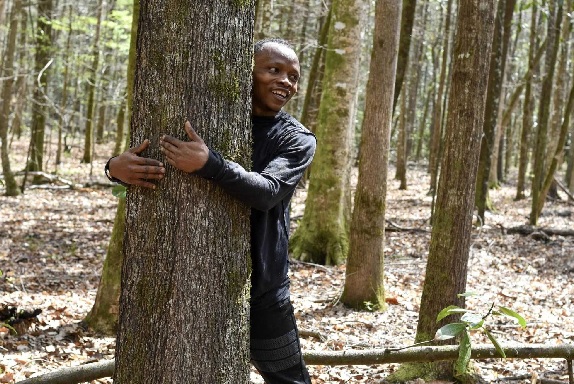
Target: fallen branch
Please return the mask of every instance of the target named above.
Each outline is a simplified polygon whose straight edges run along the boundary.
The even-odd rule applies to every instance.
[[[547,228],[540,228],[528,225],[521,225],[523,226],[512,227],[507,229],[506,232],[509,234],[516,234],[529,235],[536,232],[542,232],[547,235],[552,236],[552,235],[565,236],[574,236],[574,230],[559,229]]]
[[[366,365],[415,362],[430,362],[444,360],[456,360],[458,356],[458,346],[438,346],[416,347],[404,349],[380,349],[337,351],[312,351],[303,353],[307,365]],[[115,362],[111,360],[66,368],[43,375],[31,378],[19,382],[16,384],[75,384],[113,375]],[[504,348],[507,358],[560,358],[570,360],[574,359],[574,344],[567,344],[552,346],[540,344],[518,345]],[[492,345],[477,345],[472,348],[471,359],[481,359],[502,358]]]
[[[386,232],[417,232],[430,233],[430,231],[426,229],[422,228],[414,227],[403,227],[389,220],[386,220],[386,221],[388,225],[384,227]]]
[[[554,180],[558,186],[569,198],[569,200],[574,201],[574,197],[566,187],[555,177],[554,176]]]

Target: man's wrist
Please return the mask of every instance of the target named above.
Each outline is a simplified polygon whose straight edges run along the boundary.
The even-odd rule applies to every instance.
[[[114,160],[115,156],[114,156],[109,159],[105,165],[105,167],[104,169],[106,177],[112,182],[118,183],[122,183],[121,180],[118,179],[112,176],[110,170],[110,164],[113,158]]]

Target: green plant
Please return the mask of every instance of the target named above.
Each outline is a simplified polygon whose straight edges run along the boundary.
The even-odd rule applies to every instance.
[[[120,185],[118,184],[112,188],[112,195],[118,198],[125,198],[127,189],[124,185]]]
[[[436,332],[434,340],[436,341],[445,340],[460,336],[459,347],[459,355],[455,365],[455,374],[458,376],[463,375],[467,370],[470,361],[472,348],[470,338],[470,331],[478,331],[485,334],[502,357],[506,357],[504,350],[494,336],[489,330],[487,326],[487,320],[493,316],[504,316],[516,319],[522,328],[526,327],[526,320],[516,312],[504,306],[500,306],[495,310],[495,303],[492,303],[491,307],[485,315],[452,305],[445,308],[437,315],[437,323],[449,315],[462,314],[460,321],[448,324],[442,327]],[[474,293],[466,293],[458,295],[467,297],[475,295]]]

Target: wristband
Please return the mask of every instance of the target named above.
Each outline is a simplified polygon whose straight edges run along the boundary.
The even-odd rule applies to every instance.
[[[126,184],[122,182],[122,181],[116,178],[111,176],[109,172],[109,168],[110,162],[115,156],[111,158],[110,158],[105,165],[105,167],[104,169],[106,177],[112,182],[117,183],[124,185]]]

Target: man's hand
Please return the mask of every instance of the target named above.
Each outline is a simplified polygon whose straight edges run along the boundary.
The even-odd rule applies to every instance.
[[[181,141],[171,136],[165,135],[161,136],[160,141],[160,148],[162,152],[166,157],[166,161],[171,165],[178,169],[188,173],[196,171],[202,168],[208,160],[209,154],[209,150],[200,136],[193,130],[189,121],[185,121],[184,128],[190,141]]]
[[[151,180],[159,180],[163,178],[165,174],[165,168],[162,162],[156,160],[138,156],[151,144],[147,138],[139,146],[131,148],[120,155],[111,159],[109,166],[109,175],[118,179],[125,183],[144,187],[148,188],[155,189],[156,185],[148,181]]]

